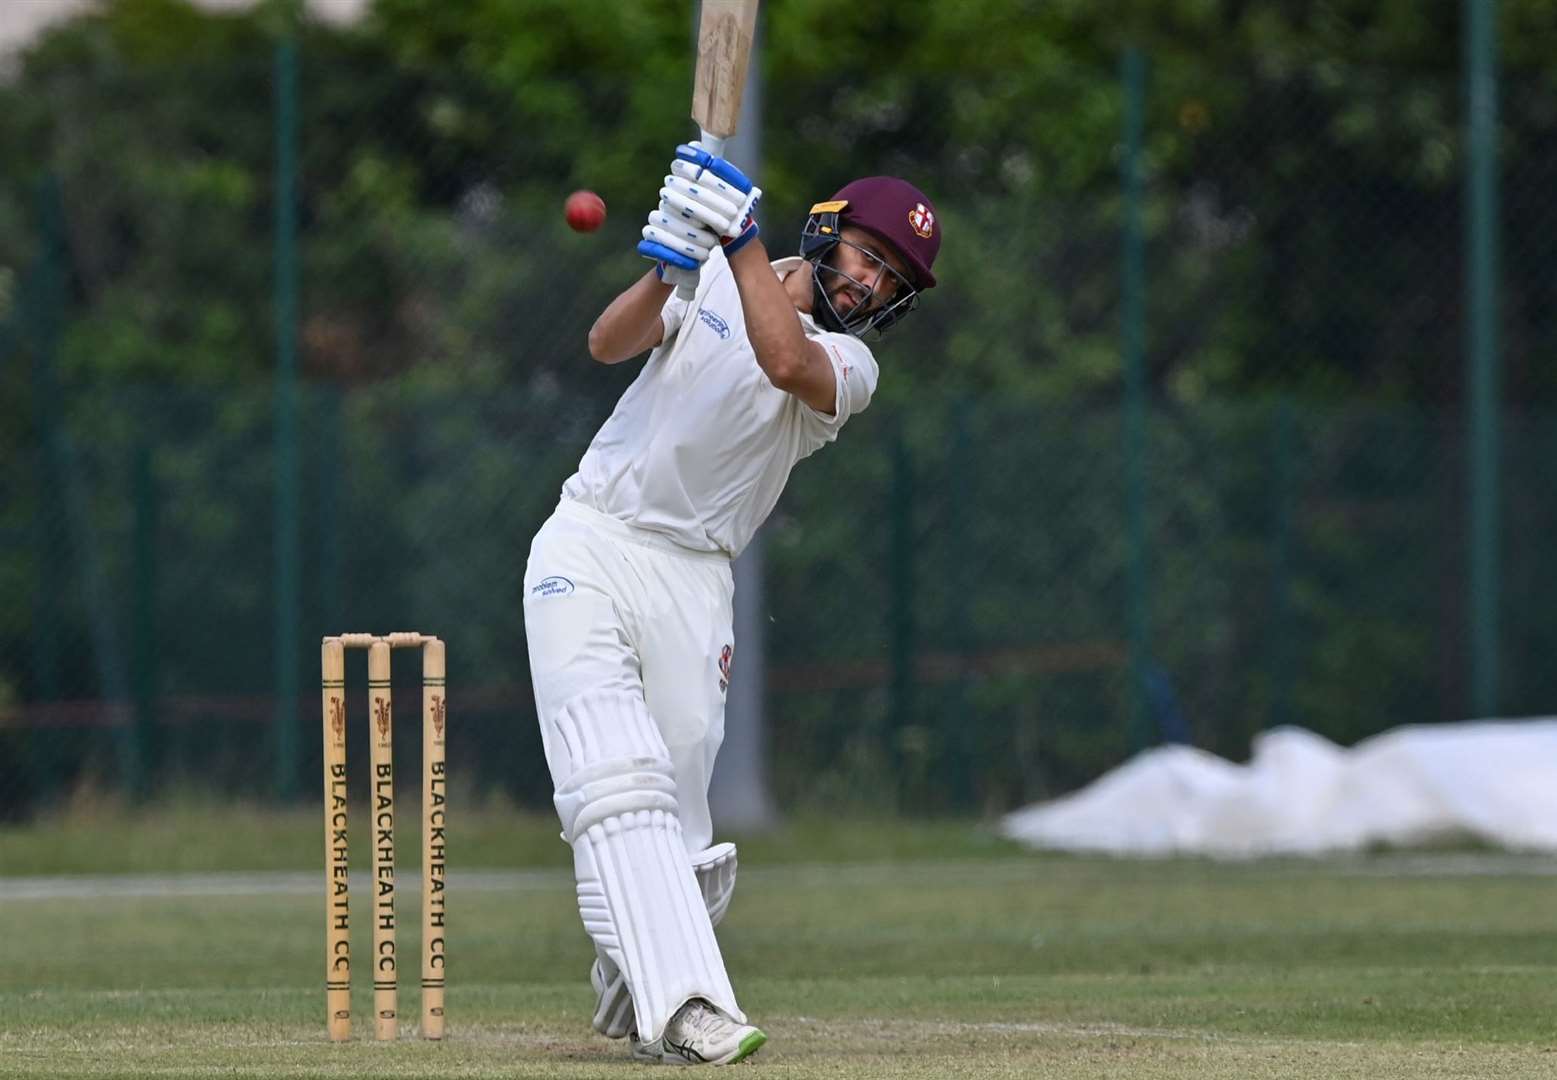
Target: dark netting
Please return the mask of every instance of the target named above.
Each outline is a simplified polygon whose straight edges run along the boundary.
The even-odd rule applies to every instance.
[[[766,533],[768,771],[780,804],[986,813],[1077,787],[1153,741],[1181,740],[1238,758],[1258,730],[1291,722],[1345,742],[1397,725],[1470,716],[1463,85],[1456,27],[1431,25],[1393,45],[1314,24],[1274,31],[1227,14],[1225,27],[1165,24],[1144,36],[1145,425],[1133,459],[1123,367],[1126,83],[1117,46],[1085,16],[1051,11],[998,40],[902,37],[903,62],[819,70],[806,28],[778,19],[766,31],[761,227],[775,255],[796,251],[807,207],[860,173],[901,173],[932,194],[946,234],[935,291],[880,344],[881,392],[836,444],[800,466]],[[566,18],[530,51],[506,51],[468,9],[426,26],[402,3],[353,28],[306,24],[297,35],[297,242],[278,249],[279,41],[273,13],[231,15],[121,2],[35,43],[0,87],[0,815],[22,815],[82,788],[312,795],[318,762],[318,637],[339,631],[417,629],[444,637],[459,727],[450,766],[463,785],[544,806],[549,795],[527,678],[519,586],[530,536],[638,364],[593,365],[584,344],[592,317],[645,266],[631,248],[675,142],[691,133],[679,104],[691,65],[683,15],[644,15],[608,41]],[[1557,445],[1557,276],[1550,262],[1557,166],[1550,53],[1509,41],[1502,87],[1500,710],[1548,713],[1557,695],[1552,471]],[[278,356],[279,285],[291,277],[297,287],[298,703],[277,708]],[[598,234],[567,232],[561,199],[585,185],[601,190],[611,214]],[[1130,477],[1143,479],[1136,527]],[[400,710],[414,748],[416,710]]]

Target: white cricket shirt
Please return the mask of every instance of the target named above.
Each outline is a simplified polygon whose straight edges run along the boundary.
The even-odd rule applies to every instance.
[[[822,344],[832,362],[836,384],[835,415],[828,416],[772,385],[758,364],[745,332],[744,317],[736,282],[722,252],[715,250],[704,265],[694,301],[680,301],[673,292],[661,313],[666,334],[591,443],[576,472],[563,486],[562,495],[618,520],[660,534],[689,549],[739,555],[776,504],[795,464],[832,440],[849,417],[865,409],[877,386],[879,371],[869,348],[850,334],[822,331],[808,315],[797,313],[806,336]],[[798,256],[773,262],[780,279],[807,266]]]

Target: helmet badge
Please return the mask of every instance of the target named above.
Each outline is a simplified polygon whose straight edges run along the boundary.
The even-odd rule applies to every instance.
[[[919,236],[927,239],[931,237],[934,231],[935,221],[933,212],[921,202],[916,204],[914,208],[908,213],[908,220],[915,233]]]

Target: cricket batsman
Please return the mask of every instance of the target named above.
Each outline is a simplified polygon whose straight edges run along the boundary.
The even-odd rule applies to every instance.
[[[770,261],[756,222],[761,190],[736,167],[696,142],[679,146],[637,247],[655,265],[604,308],[587,335],[591,356],[607,365],[650,354],[562,488],[558,507],[533,538],[524,579],[526,634],[539,723],[564,838],[572,846],[580,914],[598,953],[590,975],[598,1000],[592,1026],[607,1037],[628,1039],[633,1058],[650,1062],[727,1064],[746,1058],[767,1040],[738,1005],[714,932],[734,891],[735,846],[714,843],[707,793],[722,734],[733,650],[731,564],[774,508],[796,463],[836,439],[848,419],[866,408],[878,384],[878,365],[864,339],[897,324],[936,281],[932,268],[942,237],[931,200],[903,179],[876,176],[855,180],[810,209],[797,256]]]

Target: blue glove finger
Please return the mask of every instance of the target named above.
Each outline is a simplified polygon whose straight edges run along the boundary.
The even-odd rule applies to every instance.
[[[754,185],[752,180],[726,159],[711,155],[704,149],[687,144],[682,144],[677,147],[676,155],[679,159],[691,162],[709,171],[744,194],[749,193]]]
[[[700,264],[695,260],[658,243],[647,240],[642,240],[635,246],[639,254],[645,257],[670,264],[686,270],[698,270]]]
[[[715,157],[708,167],[711,172],[744,194],[749,194],[754,185],[753,181],[734,165],[724,158]]]
[[[676,157],[705,168],[714,160],[714,156],[701,147],[690,144],[679,144],[676,149]]]

